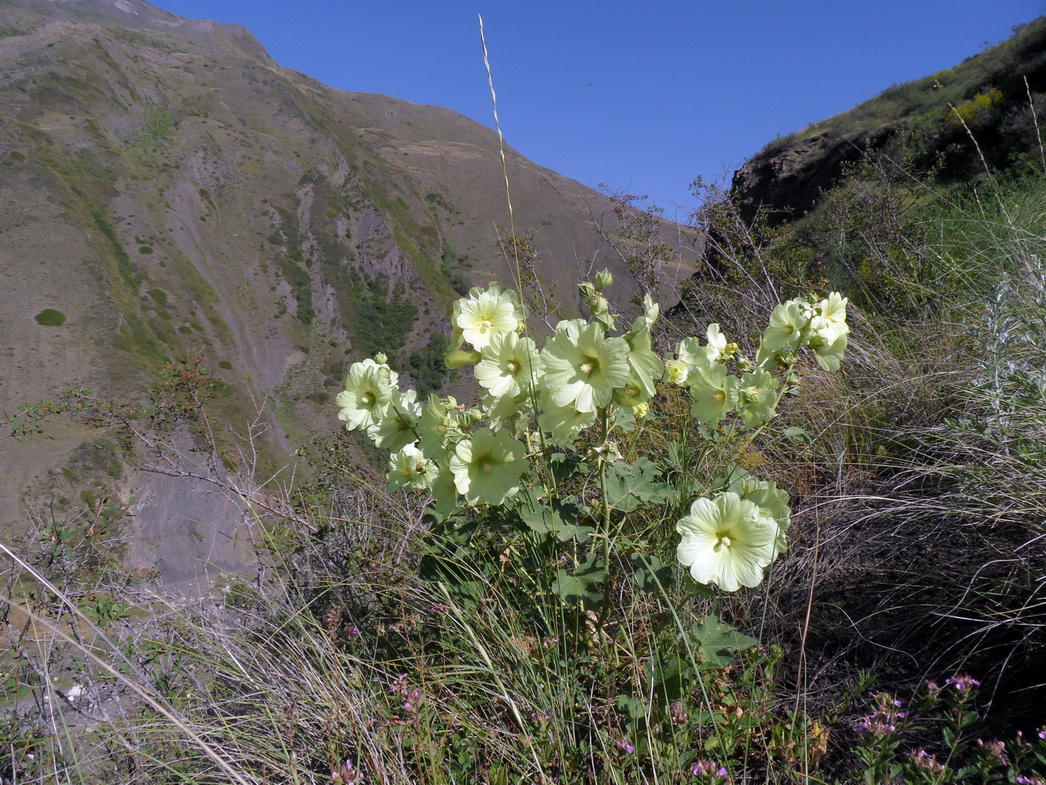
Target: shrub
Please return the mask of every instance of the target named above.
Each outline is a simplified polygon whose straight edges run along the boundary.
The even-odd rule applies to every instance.
[[[58,310],[48,308],[40,312],[34,317],[38,324],[45,326],[62,326],[66,320],[66,315]]]

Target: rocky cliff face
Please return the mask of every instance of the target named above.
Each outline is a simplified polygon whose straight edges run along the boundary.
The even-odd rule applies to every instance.
[[[340,92],[276,64],[244,28],[183,19],[138,0],[8,0],[0,5],[0,359],[0,408],[9,412],[67,385],[84,385],[107,397],[139,398],[169,358],[199,354],[229,387],[224,405],[231,427],[241,427],[266,400],[269,451],[289,456],[296,444],[338,426],[331,403],[348,363],[381,349],[401,363],[440,329],[460,286],[510,278],[495,226],[508,224],[496,134],[450,111],[374,95]],[[537,272],[568,313],[573,309],[578,265],[608,265],[627,291],[631,277],[594,223],[613,214],[609,200],[508,150],[517,227],[530,228],[540,256]],[[0,486],[0,521],[11,525],[21,514],[19,500],[24,488],[50,485],[73,498],[86,478],[62,470],[88,435],[71,426],[54,442],[0,446],[19,461]],[[690,269],[695,251],[680,248],[679,275]],[[124,497],[134,495],[136,479],[122,479]]]
[[[763,214],[771,226],[802,216],[815,206],[823,193],[835,185],[846,166],[861,161],[870,152],[881,146],[883,140],[861,136],[854,138],[840,138],[824,133],[796,141],[782,148],[773,147],[753,157],[734,173],[730,189],[743,206],[743,216],[750,221],[758,214]]]

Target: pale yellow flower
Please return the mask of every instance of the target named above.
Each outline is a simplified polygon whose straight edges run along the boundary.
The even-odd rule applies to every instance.
[[[347,430],[365,429],[380,421],[388,405],[398,378],[385,364],[379,364],[371,359],[366,359],[351,366],[345,382],[345,388],[336,398],[336,404],[340,409],[338,417],[345,422]]]
[[[468,298],[462,298],[456,302],[452,319],[454,326],[461,330],[461,338],[472,345],[474,349],[479,350],[488,345],[493,335],[516,331],[524,315],[514,292],[507,290],[503,292],[497,284],[491,284],[485,291],[477,287],[472,289]]]
[[[678,521],[676,528],[682,539],[677,548],[677,556],[681,564],[690,568],[691,576],[701,584],[715,584],[725,591],[735,591],[742,586],[755,587],[762,581],[764,568],[772,562],[778,554],[776,543],[778,528],[773,520],[762,513],[753,502],[741,499],[737,494],[727,491],[715,499],[699,498],[693,503],[689,515]]]
[[[581,320],[561,321],[540,355],[545,372],[544,387],[558,407],[574,406],[579,412],[593,412],[609,404],[615,388],[623,386],[628,378],[629,372],[628,356],[630,351],[628,343],[621,337],[608,338],[599,324],[587,324]]]
[[[497,505],[519,491],[520,476],[529,468],[525,456],[525,444],[511,437],[504,429],[495,433],[484,427],[473,433],[471,438],[463,439],[458,443],[450,460],[450,469],[453,474],[456,488],[471,505],[485,503]]]

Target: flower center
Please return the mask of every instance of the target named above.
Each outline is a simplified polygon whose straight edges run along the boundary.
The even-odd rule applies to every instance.
[[[484,319],[479,322],[479,326],[481,330],[488,330],[492,327],[492,323],[490,319]]]
[[[591,357],[586,357],[579,367],[579,371],[584,374],[591,374],[597,370],[599,366],[598,358]]]
[[[721,403],[724,402],[726,397],[724,392],[720,390],[721,391],[716,391],[713,395],[713,399],[717,402]]]
[[[372,402],[370,396],[365,394],[361,398],[361,402],[365,405],[370,405]]]
[[[509,361],[506,365],[508,371],[513,374],[517,371],[519,367],[517,363],[513,361]]]
[[[488,462],[484,462],[482,465],[482,469],[483,473],[488,475],[493,472],[493,466]]]

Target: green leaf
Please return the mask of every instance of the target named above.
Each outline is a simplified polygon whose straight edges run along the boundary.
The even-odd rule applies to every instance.
[[[629,695],[622,694],[617,696],[617,707],[627,713],[630,718],[634,720],[646,717],[646,706],[645,702]]]
[[[578,542],[585,542],[593,531],[591,527],[578,525],[577,521],[583,511],[577,504],[570,501],[556,500],[548,501],[528,499],[519,506],[520,517],[529,529],[535,533],[553,536],[562,542],[574,539]]]
[[[631,408],[626,406],[616,407],[613,415],[612,426],[618,428],[625,433],[633,431],[636,426],[636,418]]]
[[[682,698],[685,672],[681,660],[674,656],[664,659],[659,655],[652,658],[647,667],[648,676],[656,696],[661,700],[663,705],[668,705],[673,701]]]
[[[672,487],[656,479],[661,473],[656,465],[646,457],[641,457],[634,464],[619,462],[612,464],[608,472],[607,483],[607,500],[612,508],[625,512],[633,511],[643,505],[663,502],[672,496]]]
[[[634,569],[633,578],[641,591],[650,594],[659,594],[673,584],[674,565],[664,565],[656,555],[647,557],[640,553],[632,553],[629,557]]]
[[[799,444],[812,444],[813,438],[809,432],[802,428],[797,426],[789,426],[783,429],[783,434],[790,440]]]
[[[601,562],[594,553],[590,553],[574,572],[570,573],[561,569],[557,571],[557,577],[552,585],[552,589],[565,603],[574,604],[587,601],[590,605],[598,604],[602,599],[602,595],[599,589],[599,585],[608,578],[608,573]]]
[[[750,648],[758,644],[758,640],[739,632],[723,622],[713,613],[693,625],[689,634],[689,640],[702,658],[715,668],[724,668],[732,662],[734,652]]]

